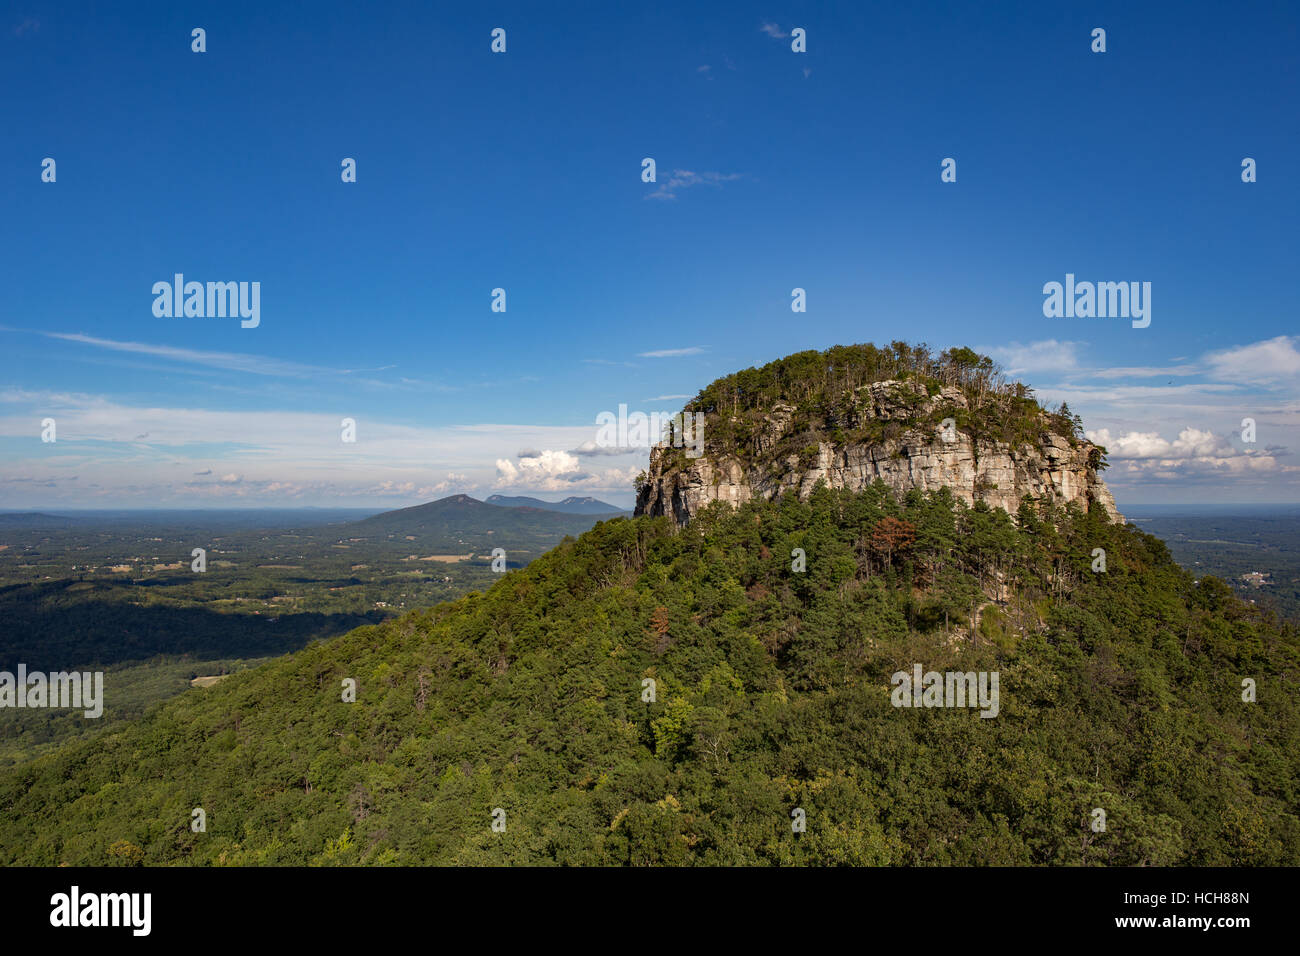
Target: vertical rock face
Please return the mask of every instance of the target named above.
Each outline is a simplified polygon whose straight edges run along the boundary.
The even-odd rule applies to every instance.
[[[1052,432],[1045,414],[1037,440],[1013,444],[975,437],[957,426],[954,418],[932,421],[945,412],[969,410],[963,391],[947,386],[932,396],[918,383],[887,380],[858,388],[840,407],[828,413],[827,425],[841,437],[873,430],[883,436],[874,441],[820,439],[806,444],[792,433],[795,408],[775,402],[752,438],[753,455],[710,439],[707,420],[703,455],[693,460],[667,443],[653,448],[645,478],[638,490],[636,514],[669,515],[682,527],[707,504],[719,500],[737,505],[755,496],[772,499],[792,490],[802,497],[809,495],[820,480],[833,488],[863,489],[878,479],[899,495],[913,488],[928,492],[945,486],[970,505],[979,500],[1015,515],[1024,496],[1060,503],[1099,504],[1114,521],[1124,521],[1096,468],[1100,456],[1098,446]]]

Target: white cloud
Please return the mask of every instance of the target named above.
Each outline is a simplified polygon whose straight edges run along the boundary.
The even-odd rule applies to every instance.
[[[1061,372],[1072,371],[1078,368],[1078,351],[1081,343],[1070,341],[1063,342],[1052,339],[1023,345],[1016,341],[1003,346],[979,347],[976,351],[986,354],[998,361],[1010,375],[1018,375],[1025,372]]]
[[[1181,459],[1214,459],[1229,458],[1245,454],[1233,446],[1226,438],[1215,435],[1211,432],[1188,427],[1183,429],[1174,441],[1168,441],[1155,432],[1142,432],[1132,431],[1122,435],[1113,435],[1105,428],[1085,433],[1088,439],[1107,448],[1108,459],[1159,459],[1167,461]]]
[[[444,494],[459,491],[464,491],[473,487],[471,481],[467,475],[448,471],[446,479],[442,480],[427,488],[428,495],[419,493],[418,497],[425,497],[437,494]]]
[[[580,470],[580,463],[577,457],[567,452],[558,450],[544,450],[538,455],[517,459],[517,463],[507,459],[498,459],[496,463],[498,478],[493,487],[547,487],[558,481],[563,484],[587,477]]]
[[[1259,384],[1270,385],[1281,382],[1300,383],[1300,352],[1297,348],[1300,337],[1279,336],[1272,339],[1210,353],[1203,358],[1215,376],[1242,384]]]
[[[760,27],[760,31],[764,33],[770,37],[779,39],[788,37],[790,35],[781,29],[778,24],[771,22],[764,22]]]
[[[629,490],[638,468],[610,469],[597,473],[584,471],[577,456],[561,450],[545,450],[535,457],[513,461],[503,458],[496,461],[497,478],[492,487],[496,489],[553,491],[580,489],[610,489],[622,491]]]
[[[1111,467],[1104,477],[1111,486],[1138,491],[1154,483],[1203,490],[1222,488],[1226,481],[1238,495],[1247,490],[1256,495],[1266,488],[1274,495],[1281,486],[1277,483],[1293,480],[1300,467],[1284,465],[1278,461],[1278,455],[1286,453],[1285,449],[1269,447],[1262,450],[1237,448],[1225,437],[1195,428],[1183,428],[1174,440],[1167,440],[1157,432],[1131,432],[1113,436],[1108,429],[1086,432],[1086,438],[1106,447]]]

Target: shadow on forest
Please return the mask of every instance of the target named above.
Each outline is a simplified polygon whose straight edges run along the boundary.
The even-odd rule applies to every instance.
[[[377,612],[365,614],[305,612],[272,614],[236,614],[216,612],[199,607],[144,607],[129,603],[86,600],[57,603],[35,600],[16,600],[10,595],[0,603],[0,641],[0,669],[13,671],[20,661],[33,670],[51,671],[69,667],[104,666],[122,662],[148,659],[160,654],[190,654],[199,659],[262,657],[279,655],[299,649],[312,641],[335,636],[363,625],[378,623],[385,617]]]

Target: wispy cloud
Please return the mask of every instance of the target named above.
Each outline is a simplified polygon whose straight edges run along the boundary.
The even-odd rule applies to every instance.
[[[380,371],[384,369],[363,370],[334,369],[281,360],[245,353],[210,351],[130,341],[113,340],[81,333],[46,332],[38,331],[33,333],[51,339],[84,345],[103,350],[149,356],[177,362],[224,370],[279,377],[307,378],[325,374],[347,375],[357,371]],[[0,326],[0,331],[18,333],[26,330]]]
[[[1300,381],[1300,336],[1278,336],[1271,339],[1206,352],[1196,358],[1180,355],[1163,364],[1099,367],[1088,360],[1086,343],[1054,340],[980,348],[1000,361],[1013,376],[1030,378],[1040,398],[1050,405],[1064,400],[1089,423],[1088,438],[1106,447],[1112,466],[1104,477],[1122,499],[1130,493],[1139,500],[1150,500],[1153,488],[1198,488],[1201,495],[1231,487],[1231,493],[1294,496],[1300,467],[1284,462],[1300,435],[1300,406],[1295,385]],[[1247,418],[1254,422],[1259,444],[1242,439]]]
[[[628,467],[594,471],[580,467],[578,453],[544,449],[577,449],[594,437],[596,426],[558,426],[490,423],[452,426],[414,426],[357,415],[357,442],[342,442],[338,414],[277,408],[227,410],[123,404],[100,395],[0,387],[0,442],[13,451],[0,459],[0,481],[9,484],[4,503],[12,507],[53,507],[73,501],[82,507],[154,504],[199,506],[206,502],[414,502],[448,490],[499,488],[497,462],[515,457],[523,488],[535,480],[551,480],[553,488],[582,487],[624,497],[631,494],[631,478],[644,464],[646,449],[626,449]],[[35,440],[41,419],[48,415],[58,422],[58,442],[47,444]],[[76,491],[88,482],[70,483],[76,474],[94,477],[95,485]]]
[[[1086,377],[1093,379],[1136,379],[1200,377],[1210,382],[1233,388],[1275,389],[1279,386],[1293,387],[1300,382],[1300,336],[1279,336],[1267,340],[1205,353],[1199,360],[1189,362],[1184,355],[1171,361],[1181,363],[1166,365],[1097,367],[1088,365],[1081,357],[1085,342],[1048,340],[1024,344],[1016,342],[998,346],[981,346],[977,349],[995,358],[1011,375],[1059,373],[1068,381]],[[1192,388],[1210,388],[1209,384],[1188,386]]]
[[[773,38],[780,39],[788,37],[788,33],[783,31],[778,24],[771,22],[764,22],[759,29],[768,36]]]
[[[1218,377],[1237,381],[1269,384],[1286,382],[1293,386],[1300,383],[1300,352],[1297,348],[1300,338],[1296,336],[1279,336],[1269,340],[1209,353],[1202,359]]]
[[[577,447],[570,450],[568,454],[579,457],[617,457],[633,454],[644,453],[645,448],[631,448],[615,446],[607,446],[599,445],[593,440],[587,440]]]
[[[674,169],[668,180],[659,184],[658,189],[646,195],[646,199],[675,199],[681,190],[698,185],[720,186],[721,184],[743,178],[743,174],[711,172],[698,173],[688,170]]]
[[[114,340],[80,333],[34,331],[0,326],[0,332],[39,335],[46,338],[86,346],[103,351],[146,356],[187,366],[237,372],[261,376],[302,380],[346,377],[349,382],[384,389],[450,391],[455,387],[405,378],[387,381],[362,376],[394,369],[396,365],[385,365],[372,368],[331,368],[243,353],[212,351],[131,341]]]
[[[1091,372],[1092,376],[1101,379],[1134,378],[1184,377],[1201,374],[1203,370],[1193,365],[1177,365],[1175,366],[1124,366],[1096,369]]]
[[[41,332],[44,337],[120,352],[147,355],[179,362],[253,374],[303,378],[327,372],[342,373],[342,370],[335,370],[241,353],[206,351],[163,345],[105,339],[80,333]]]
[[[60,483],[67,482],[74,482],[79,480],[79,476],[75,475],[17,476],[0,475],[0,484],[8,484],[29,485],[52,488],[57,488]]]
[[[1013,342],[1003,346],[986,346],[976,349],[997,360],[1013,376],[1029,371],[1041,372],[1046,371],[1058,372],[1078,369],[1078,351],[1081,343],[1070,341],[1058,341],[1053,339],[1027,344]]]
[[[662,358],[686,356],[700,354],[706,351],[701,347],[687,347],[683,348],[658,350],[638,353],[638,357],[651,358]]]

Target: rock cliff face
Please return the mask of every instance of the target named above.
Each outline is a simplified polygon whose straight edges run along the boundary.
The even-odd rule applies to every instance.
[[[1094,444],[1050,432],[1046,420],[1037,441],[1014,445],[976,438],[957,427],[953,417],[934,425],[936,415],[969,409],[965,394],[958,388],[946,387],[932,397],[918,383],[889,380],[860,387],[827,422],[841,436],[875,426],[886,437],[870,442],[820,440],[796,453],[780,453],[788,445],[796,410],[788,404],[775,403],[753,437],[754,455],[744,455],[711,439],[706,420],[702,455],[694,459],[667,443],[652,448],[646,479],[638,491],[636,514],[670,515],[681,527],[711,501],[722,500],[737,505],[755,496],[771,499],[792,490],[806,497],[821,479],[833,488],[863,489],[879,478],[898,495],[914,488],[929,492],[945,486],[970,505],[980,499],[1015,516],[1023,496],[1059,502],[1098,503],[1115,521],[1124,521],[1095,467]]]

